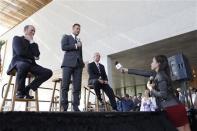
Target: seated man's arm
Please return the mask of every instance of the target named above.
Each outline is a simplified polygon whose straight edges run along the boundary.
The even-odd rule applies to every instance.
[[[98,77],[94,72],[91,66],[91,64],[88,64],[88,73],[90,78],[93,79],[98,79]]]
[[[33,43],[29,45],[31,46],[30,47],[32,51],[33,56],[38,58],[40,54],[39,48],[37,43]]]
[[[16,55],[21,56],[22,56],[26,57],[28,54],[28,46],[24,46],[23,43],[22,39],[20,37],[16,36],[13,38],[13,44],[12,42],[13,49],[16,54]]]
[[[103,65],[104,69],[104,78],[102,78],[106,81],[108,81],[108,79],[105,69],[105,67]]]
[[[104,79],[103,77],[104,81],[104,84],[108,84],[108,79],[105,69],[105,67],[103,65],[104,71]]]

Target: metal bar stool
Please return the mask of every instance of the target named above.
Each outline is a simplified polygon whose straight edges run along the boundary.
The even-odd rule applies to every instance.
[[[86,85],[88,86],[84,86],[85,91],[84,94],[84,99],[85,111],[89,111],[89,107],[92,105],[95,106],[95,111],[99,112],[100,111],[99,108],[99,101],[97,97],[94,90],[93,85]],[[103,90],[101,90],[102,94],[101,96],[103,100],[104,104],[104,110],[107,111],[108,111],[107,103],[105,99],[105,95]],[[90,106],[90,94],[91,94],[95,95],[95,104],[91,104]],[[86,93],[88,93],[87,98],[86,97]]]
[[[32,99],[16,98],[16,94],[17,90],[16,84],[14,86],[12,90],[12,98],[10,99],[8,99],[8,94],[10,90],[10,85],[11,87],[12,83],[13,76],[15,76],[17,72],[15,71],[17,70],[13,70],[10,75],[10,77],[7,85],[7,89],[5,91],[5,97],[4,95],[3,100],[1,106],[0,111],[3,111],[6,106],[5,104],[7,101],[11,101],[11,107],[10,111],[14,111],[15,103],[15,102],[19,101],[17,102],[26,102],[25,111],[29,111],[30,108],[34,108],[33,107],[29,107],[29,102],[35,102],[35,105],[36,111],[39,111],[38,93],[37,89],[35,92],[35,97],[36,98]],[[34,76],[30,73],[29,72],[26,78],[28,79],[28,83],[30,83],[30,82],[33,77]],[[16,83],[16,79],[15,82]]]

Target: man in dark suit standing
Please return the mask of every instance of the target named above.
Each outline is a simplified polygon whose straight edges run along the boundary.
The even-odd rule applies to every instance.
[[[24,31],[25,35],[23,36],[14,36],[12,45],[13,49],[13,57],[11,63],[7,72],[8,76],[14,69],[17,71],[16,81],[17,91],[16,97],[19,98],[23,98],[32,99],[33,97],[28,94],[31,88],[33,91],[36,91],[39,86],[45,81],[49,79],[52,75],[52,71],[48,69],[44,68],[37,64],[36,64],[35,60],[38,60],[39,58],[40,52],[38,46],[38,44],[34,42],[33,38],[35,33],[35,29],[34,26],[31,25],[27,25],[24,27]],[[32,73],[35,77],[35,78],[30,84],[25,87],[25,80],[28,73],[28,72]]]
[[[74,24],[72,28],[72,32],[71,35],[64,35],[61,42],[61,46],[63,51],[65,52],[63,62],[61,67],[63,70],[63,78],[61,92],[61,107],[63,107],[63,111],[67,111],[68,105],[68,94],[71,77],[72,75],[72,81],[73,87],[72,91],[73,95],[73,102],[72,100],[73,110],[76,111],[80,111],[78,107],[80,103],[81,86],[82,72],[84,65],[82,54],[82,44],[80,40],[77,36],[79,35],[80,31],[80,25],[78,24]]]
[[[117,106],[116,104],[115,97],[114,93],[112,89],[109,85],[108,82],[108,78],[106,74],[104,65],[103,65],[99,63],[100,59],[100,55],[98,52],[94,54],[94,62],[88,64],[89,81],[89,84],[92,85],[93,85],[94,89],[98,99],[102,104],[103,102],[101,98],[100,88],[101,89],[102,89],[108,97],[110,101],[111,105],[113,109],[113,110],[117,110]]]

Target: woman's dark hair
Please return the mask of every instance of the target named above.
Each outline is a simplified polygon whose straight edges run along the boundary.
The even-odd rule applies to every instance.
[[[159,71],[164,71],[170,78],[170,71],[167,57],[164,55],[158,55],[154,57],[155,59],[159,64]]]

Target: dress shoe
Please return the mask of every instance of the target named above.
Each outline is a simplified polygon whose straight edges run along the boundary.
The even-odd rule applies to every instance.
[[[17,91],[16,96],[16,98],[24,98],[25,96],[23,92],[21,91]]]
[[[64,105],[61,105],[60,110],[64,112],[67,112],[68,106],[69,105],[62,106]]]
[[[73,111],[76,112],[81,112],[78,107],[73,107]]]
[[[118,112],[118,111],[114,109],[113,108],[111,112]]]
[[[28,99],[33,99],[35,97],[33,96],[28,95],[30,94],[25,94],[25,98]]]
[[[113,112],[118,112],[118,111],[117,107],[111,107],[113,108],[112,111]]]
[[[28,99],[33,99],[34,97],[35,96],[31,96],[29,95],[30,87],[27,86],[25,89],[25,98]]]

